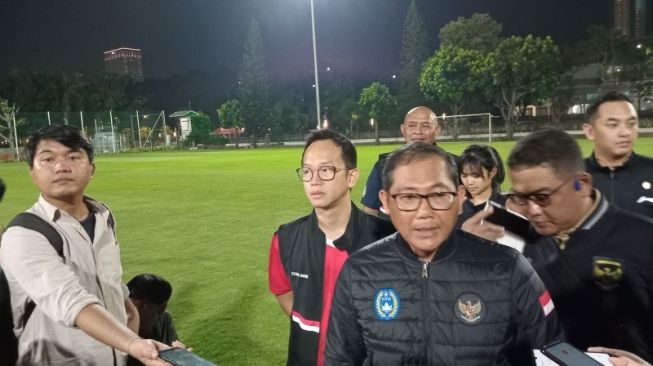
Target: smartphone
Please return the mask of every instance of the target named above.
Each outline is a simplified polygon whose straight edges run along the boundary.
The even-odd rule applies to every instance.
[[[159,357],[164,360],[176,366],[217,366],[217,365],[191,352],[181,348],[169,348],[159,352]]]
[[[546,346],[542,349],[542,353],[544,354],[552,360],[563,366],[602,366],[602,364],[569,343],[563,341],[559,341]]]
[[[491,206],[493,209],[493,213],[484,219],[484,220],[503,227],[507,230],[519,236],[525,240],[528,236],[530,225],[527,219],[520,215],[509,210],[504,206],[494,201],[488,200],[486,205],[486,209]]]

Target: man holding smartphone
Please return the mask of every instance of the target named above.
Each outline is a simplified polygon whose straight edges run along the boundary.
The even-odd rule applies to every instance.
[[[39,218],[58,232],[63,242],[62,254],[58,254],[42,233],[19,226],[10,226],[3,235],[0,247],[0,262],[10,289],[14,329],[18,342],[18,365],[125,365],[127,353],[148,365],[166,365],[156,353],[166,346],[157,342],[140,338],[136,333],[138,329],[138,315],[136,309],[127,296],[128,291],[121,282],[122,271],[119,246],[114,230],[112,215],[106,206],[84,194],[95,171],[93,147],[77,128],[70,126],[47,126],[29,137],[25,150],[30,176],[40,192],[38,200],[28,211]]]
[[[533,133],[520,140],[513,148],[508,159],[509,174],[512,182],[512,190],[507,195],[509,206],[528,218],[539,236],[529,239],[524,252],[546,285],[556,306],[567,340],[579,349],[600,345],[630,351],[650,361],[653,357],[653,223],[646,218],[611,206],[601,192],[592,187],[592,176],[586,172],[580,148],[571,136],[560,130],[541,130]]]

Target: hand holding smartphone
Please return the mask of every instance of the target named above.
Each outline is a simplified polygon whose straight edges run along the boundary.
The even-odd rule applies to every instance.
[[[602,366],[603,364],[597,361],[582,351],[570,344],[564,341],[558,341],[542,348],[542,353],[560,365],[565,366]]]
[[[217,366],[217,365],[191,352],[181,348],[169,348],[159,352],[159,357],[164,360],[176,366]]]

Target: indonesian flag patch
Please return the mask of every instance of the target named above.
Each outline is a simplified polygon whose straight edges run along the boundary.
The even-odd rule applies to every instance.
[[[543,311],[544,315],[547,316],[554,310],[554,305],[550,295],[548,291],[546,291],[539,297],[539,301]]]

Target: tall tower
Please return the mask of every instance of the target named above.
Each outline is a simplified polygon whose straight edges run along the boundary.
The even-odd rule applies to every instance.
[[[625,37],[638,39],[649,36],[653,34],[653,8],[652,0],[613,0],[613,7],[612,11],[613,17],[613,27],[616,32]]]
[[[615,31],[622,35],[626,37],[631,37],[632,34],[631,29],[631,0],[613,0],[613,26]]]
[[[125,47],[107,51],[104,52],[104,57],[105,71],[113,73],[124,74],[128,75],[137,81],[143,81],[142,60],[142,54],[140,49],[128,48],[123,48]]]

